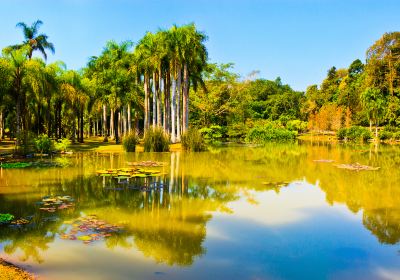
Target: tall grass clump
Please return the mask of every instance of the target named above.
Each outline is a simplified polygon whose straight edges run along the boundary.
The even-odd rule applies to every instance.
[[[151,128],[147,130],[144,136],[144,151],[147,152],[165,152],[169,151],[169,144],[170,142],[169,135],[164,132],[163,128],[159,127],[151,127]]]
[[[128,152],[135,152],[136,150],[136,146],[139,142],[139,140],[135,133],[136,132],[131,132],[127,134],[123,137],[123,139],[122,144],[125,151]]]
[[[206,150],[206,146],[202,135],[200,131],[196,129],[189,129],[187,132],[182,135],[181,140],[182,148],[187,151],[198,152]]]
[[[364,127],[358,126],[353,126],[349,128],[342,128],[338,130],[336,135],[339,140],[362,141],[366,141],[373,138],[373,136],[372,132],[368,129]]]
[[[282,127],[277,126],[272,123],[268,123],[270,124],[258,125],[252,128],[248,133],[246,137],[246,142],[261,144],[272,141],[290,141],[296,139],[297,135],[297,131],[292,131]]]

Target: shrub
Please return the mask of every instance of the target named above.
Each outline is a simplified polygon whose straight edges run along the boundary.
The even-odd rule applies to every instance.
[[[206,150],[206,148],[203,137],[199,130],[193,129],[189,129],[187,132],[182,135],[181,141],[183,149],[189,151],[197,152]]]
[[[392,139],[393,135],[393,133],[389,131],[383,130],[381,131],[380,131],[378,136],[380,140],[387,140]]]
[[[130,133],[124,136],[122,141],[123,147],[126,152],[135,152],[136,146],[138,144],[139,140],[135,133],[136,132],[130,132]]]
[[[144,151],[147,152],[165,152],[169,151],[169,144],[170,142],[169,137],[164,131],[161,127],[151,127],[145,132],[144,139]]]
[[[249,128],[246,124],[241,123],[237,123],[227,127],[227,136],[232,139],[244,139],[246,136],[248,132]]]
[[[393,133],[393,139],[396,140],[400,140],[400,131]]]
[[[37,152],[41,153],[41,154],[50,152],[50,151],[52,147],[52,140],[45,134],[41,134],[34,140],[36,151],[37,149]]]
[[[305,132],[307,130],[308,124],[307,122],[304,122],[300,120],[291,120],[286,123],[286,127],[288,130],[300,132]]]
[[[71,141],[69,139],[65,138],[59,140],[57,140],[59,141],[55,143],[55,149],[62,152],[66,152],[68,148],[71,144]]]
[[[344,139],[352,141],[358,140],[361,141],[368,141],[366,140],[372,139],[373,135],[372,134],[367,128],[359,126],[353,126],[349,128],[348,129],[344,128],[339,129],[336,135],[339,140],[343,140]]]
[[[293,140],[295,139],[297,135],[297,131],[291,131],[287,129],[279,127],[276,127],[271,124],[266,124],[268,125],[260,126],[256,126],[249,131],[246,137],[246,141],[248,142],[255,143],[264,143],[270,141],[284,141]]]
[[[212,125],[212,126],[200,129],[201,134],[203,135],[205,140],[212,141],[219,140],[224,137],[226,132],[226,129],[227,128],[216,125]]]
[[[341,128],[337,131],[336,135],[339,140],[344,140],[347,136],[347,128]]]

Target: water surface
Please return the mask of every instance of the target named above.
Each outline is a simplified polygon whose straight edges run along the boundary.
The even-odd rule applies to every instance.
[[[112,154],[86,153],[67,156],[72,166],[63,168],[7,170],[0,168],[0,213],[10,213],[17,217],[31,220],[30,224],[22,226],[0,226],[0,256],[17,263],[45,279],[364,279],[400,279],[400,152],[400,148],[391,146],[379,146],[303,144],[272,144],[265,147],[224,147],[201,153],[132,153]],[[86,244],[78,240],[65,240],[61,237],[72,221],[88,215],[95,215],[98,219],[122,226],[123,230],[101,240]],[[128,161],[153,160],[165,162],[166,166],[159,168],[164,176],[147,179],[131,179],[129,184],[118,183],[116,179],[99,177],[94,173],[97,169],[126,167]],[[39,210],[38,201],[49,195],[67,195],[74,198],[76,207],[50,213]],[[353,171],[336,168],[335,163],[357,163],[382,167],[377,171]],[[146,184],[155,184],[163,187],[146,192],[133,188]],[[314,162],[321,159],[329,159],[335,162]]]

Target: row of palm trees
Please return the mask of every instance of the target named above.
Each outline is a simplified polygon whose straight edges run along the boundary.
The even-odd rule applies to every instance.
[[[194,24],[173,27],[168,30],[161,30],[156,33],[147,32],[135,47],[128,41],[119,44],[113,41],[109,41],[99,56],[91,57],[87,65],[79,71],[67,70],[63,62],[47,64],[33,53],[40,52],[46,60],[48,51],[54,52],[54,45],[48,41],[48,35],[38,33],[42,22],[38,20],[29,26],[24,23],[16,24],[22,29],[25,39],[21,44],[5,48],[0,59],[0,139],[6,126],[20,142],[26,142],[30,133],[46,133],[51,137],[59,138],[68,137],[83,142],[85,134],[102,134],[107,141],[110,135],[118,144],[121,135],[135,129],[137,133],[157,126],[163,127],[166,133],[170,134],[172,142],[180,141],[180,135],[188,130],[189,100],[190,88],[196,89],[198,85],[203,85],[202,74],[207,62],[207,51],[204,44],[206,36],[197,30]]]

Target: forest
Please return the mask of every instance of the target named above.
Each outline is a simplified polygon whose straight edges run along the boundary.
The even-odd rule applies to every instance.
[[[42,134],[54,140],[66,138],[82,144],[88,136],[101,136],[106,141],[112,140],[119,144],[124,136],[131,132],[141,137],[148,131],[157,127],[165,132],[171,143],[178,143],[189,129],[197,129],[205,139],[213,141],[226,139],[253,142],[294,138],[300,133],[336,133],[339,139],[365,138],[400,139],[400,32],[386,33],[369,47],[363,60],[357,58],[346,68],[331,67],[321,85],[310,85],[305,92],[295,91],[278,77],[274,80],[258,79],[256,70],[244,78],[233,71],[234,63],[213,63],[209,61],[206,45],[207,35],[197,29],[194,23],[161,30],[154,33],[148,32],[135,45],[130,41],[119,42],[108,41],[100,54],[91,57],[83,68],[78,70],[67,69],[66,64],[61,61],[46,63],[48,54],[56,51],[47,34],[39,33],[43,22],[38,20],[31,25],[21,22],[17,24],[24,37],[24,41],[3,49],[0,58],[0,138],[16,139],[16,145],[23,146]]]

